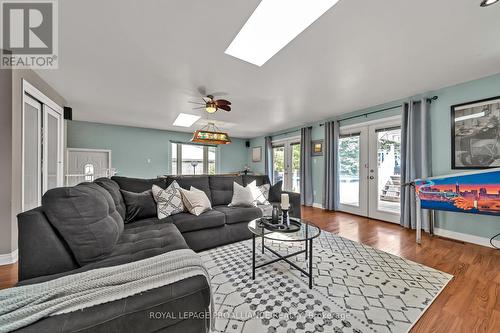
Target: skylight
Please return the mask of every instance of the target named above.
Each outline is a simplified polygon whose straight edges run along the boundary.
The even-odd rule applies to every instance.
[[[201,118],[200,116],[196,115],[181,113],[177,116],[177,117],[173,124],[174,126],[185,127],[190,127],[197,121]]]
[[[329,9],[335,5],[339,0],[289,0],[285,1],[271,0],[262,0],[251,16],[226,50],[225,53],[258,66],[262,66],[266,62],[315,21]]]

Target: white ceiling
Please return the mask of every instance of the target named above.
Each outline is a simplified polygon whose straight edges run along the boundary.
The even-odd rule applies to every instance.
[[[198,87],[203,86],[210,92],[227,92],[226,98],[233,102],[233,112],[218,111],[214,118],[227,124],[230,135],[237,137],[252,137],[296,126],[397,99],[500,72],[500,4],[487,8],[479,8],[480,0],[342,0],[264,65],[258,67],[224,54],[226,48],[257,6],[260,0],[200,0],[196,1],[176,0],[65,0],[59,2],[59,69],[37,72],[62,94],[73,108],[74,118],[79,120],[183,131],[194,130],[171,126],[179,112],[202,114],[200,110],[194,111],[188,101],[196,99]]]

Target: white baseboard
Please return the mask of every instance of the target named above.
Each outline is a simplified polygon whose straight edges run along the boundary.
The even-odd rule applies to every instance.
[[[0,254],[0,266],[14,263],[18,261],[18,251],[16,248],[16,250],[10,253],[6,254]]]
[[[434,228],[434,234],[443,237],[461,241],[475,244],[492,248],[489,238],[482,237],[468,234],[461,233],[444,229],[438,228]],[[496,245],[494,246],[500,247],[500,240],[496,239],[492,242]]]
[[[312,207],[316,208],[323,209],[323,205],[319,203],[313,203]]]

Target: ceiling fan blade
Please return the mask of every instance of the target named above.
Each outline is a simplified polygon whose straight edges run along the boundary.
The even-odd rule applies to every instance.
[[[228,111],[231,111],[231,107],[228,105],[217,105],[217,108],[230,112]]]
[[[202,107],[197,107],[193,108],[193,110],[198,109],[203,109],[207,108],[204,106],[200,106]]]
[[[188,101],[188,103],[194,104],[205,105],[206,103],[192,101]]]
[[[227,100],[221,99],[219,99],[214,102],[218,105],[231,105],[231,102]]]

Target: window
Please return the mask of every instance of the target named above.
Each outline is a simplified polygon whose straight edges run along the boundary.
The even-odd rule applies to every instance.
[[[189,144],[171,143],[172,152],[171,165],[171,174],[176,175],[189,175],[212,174],[216,174],[216,147],[200,145]]]
[[[90,182],[92,182],[94,179],[94,165],[92,164],[86,164],[84,167],[85,181]]]

